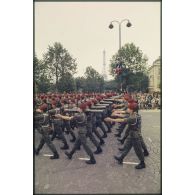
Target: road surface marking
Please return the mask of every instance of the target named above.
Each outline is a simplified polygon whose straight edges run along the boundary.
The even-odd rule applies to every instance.
[[[50,186],[51,185],[47,184],[44,186],[44,189],[48,189]]]
[[[155,126],[151,126],[155,128],[156,127],[160,128],[160,126],[158,125],[153,125]]]
[[[132,162],[123,162],[123,164],[132,164],[136,165],[140,163]]]
[[[153,141],[149,138],[147,139],[151,142]]]
[[[77,158],[80,160],[91,160],[88,158]]]
[[[54,156],[51,154],[43,154],[43,156]]]

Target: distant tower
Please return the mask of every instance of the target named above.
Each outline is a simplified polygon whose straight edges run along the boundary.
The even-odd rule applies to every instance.
[[[103,66],[102,75],[104,78],[104,80],[107,80],[106,67],[106,55],[105,57],[106,53],[104,49],[103,54]]]

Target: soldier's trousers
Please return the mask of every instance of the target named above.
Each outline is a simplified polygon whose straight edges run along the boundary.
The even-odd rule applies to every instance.
[[[143,150],[146,151],[147,151],[147,147],[142,136],[141,131],[139,132],[138,133],[141,144]]]
[[[109,122],[103,121],[103,122],[106,126],[109,132],[110,130],[111,132],[111,126]]]
[[[82,145],[83,145],[83,147],[87,154],[91,157],[93,156],[93,153],[89,147],[87,143],[87,141],[86,134],[84,133],[78,133],[78,136],[75,142],[71,152],[70,153],[72,156],[78,148]]]
[[[86,136],[90,138],[91,142],[97,147],[99,147],[100,146],[96,139],[95,138],[92,132],[92,127],[87,127],[87,132]]]
[[[141,130],[138,130],[138,134],[142,149],[145,151],[147,151],[147,147],[143,139],[141,132]],[[123,138],[121,139],[125,141],[129,134],[129,129],[127,128],[125,132],[125,134]]]
[[[103,139],[99,132],[97,131],[96,124],[93,124],[92,127],[92,132],[98,137],[100,141],[103,141]]]
[[[144,161],[144,155],[143,155],[141,143],[139,137],[135,136],[137,137],[132,137],[130,134],[127,138],[124,148],[124,150],[121,155],[121,159],[125,158],[125,157],[131,149],[133,147],[137,156],[140,161]],[[131,135],[131,132],[130,133]]]
[[[55,154],[57,153],[57,151],[55,147],[50,138],[49,133],[42,131],[38,130],[39,132],[42,136],[38,147],[37,150],[40,151],[44,145],[46,143],[50,150]]]
[[[106,133],[107,135],[105,128],[102,123],[102,121],[97,121],[96,124],[96,128],[99,127],[105,135]]]
[[[68,145],[63,132],[62,129],[61,125],[55,124],[54,125],[54,129],[51,140],[53,140],[56,136],[57,134],[59,136],[64,144],[64,145]]]
[[[75,138],[75,135],[71,128],[70,123],[69,121],[64,121],[63,126],[64,129],[65,127],[68,132],[68,134],[69,132],[72,137],[73,138]]]
[[[118,130],[119,134],[123,134],[122,133],[125,128],[127,124],[125,123],[121,123],[119,127],[118,126]]]

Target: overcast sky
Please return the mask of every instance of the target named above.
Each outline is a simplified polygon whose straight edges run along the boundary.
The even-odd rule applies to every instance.
[[[160,34],[161,30],[160,17],[160,2],[35,2],[35,51],[39,59],[42,58],[43,53],[47,52],[48,45],[53,45],[54,42],[60,42],[69,52],[73,57],[77,59],[78,69],[76,76],[82,76],[84,73],[87,66],[91,66],[100,73],[102,73],[103,65],[103,51],[105,48],[106,54],[106,58],[107,74],[109,79],[112,78],[109,74],[109,62],[111,58],[117,51],[119,47],[119,37],[118,26],[115,22],[113,30],[108,28],[109,25],[112,20],[116,20],[120,21],[126,18],[132,23],[132,27],[128,28],[127,29],[125,21],[122,25],[122,46],[126,43],[130,43],[132,42],[137,46],[147,55],[149,59],[148,63],[149,65],[160,56]]]

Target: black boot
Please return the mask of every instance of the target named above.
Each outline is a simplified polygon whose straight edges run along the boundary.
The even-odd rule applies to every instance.
[[[56,134],[56,138],[59,140],[61,140],[61,137],[57,135]]]
[[[65,151],[65,155],[70,159],[72,158],[72,153],[66,152],[68,151]]]
[[[144,152],[144,156],[149,156],[149,152],[146,150],[144,150],[143,154]]]
[[[75,142],[76,141],[76,137],[74,136],[73,135],[71,140],[70,138],[70,142]]]
[[[105,142],[102,138],[100,141],[100,145],[106,144],[105,143]]]
[[[39,151],[41,150],[37,149],[35,151],[36,156],[37,155],[39,155]]]
[[[59,159],[59,154],[58,153],[54,153],[54,155],[49,158],[53,160],[54,159]]]
[[[92,157],[91,155],[90,160],[87,160],[86,163],[89,164],[96,164],[96,161],[93,155]]]
[[[98,148],[97,146],[97,150],[93,153],[95,154],[98,154],[102,152],[102,150],[100,146]]]
[[[126,140],[117,138],[118,141],[122,144],[124,144],[124,141]]]
[[[119,151],[124,151],[124,148],[118,148]]]
[[[141,161],[140,164],[136,165],[135,168],[137,169],[141,169],[145,168],[145,162],[143,161]]]
[[[76,149],[76,150],[80,150],[81,149],[79,145]]]
[[[69,148],[68,144],[64,144],[64,146],[62,147],[60,147],[60,149],[65,150],[69,149]]]
[[[119,164],[122,164],[123,163],[123,159],[120,157],[114,156],[115,160],[117,160]]]
[[[115,137],[120,137],[122,135],[119,133],[113,135],[117,136]]]
[[[106,132],[102,137],[102,138],[106,138],[107,136]]]
[[[69,132],[70,131],[64,131],[66,135],[67,134],[68,136]]]

